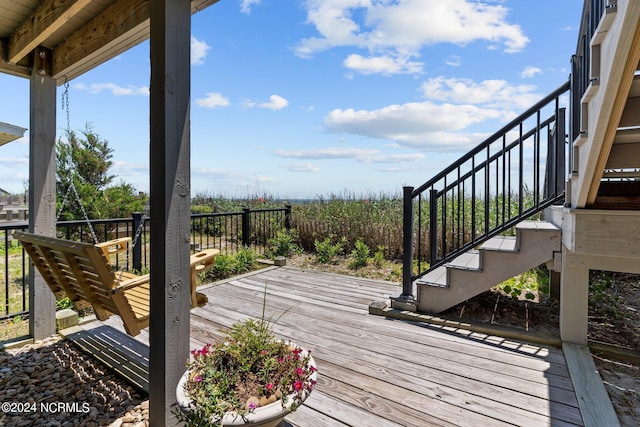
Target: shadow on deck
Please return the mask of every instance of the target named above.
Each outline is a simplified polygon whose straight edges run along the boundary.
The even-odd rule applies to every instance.
[[[488,335],[369,315],[368,306],[372,301],[386,299],[398,292],[399,287],[388,283],[285,267],[269,269],[199,288],[210,298],[206,306],[191,311],[191,348],[198,348],[220,336],[219,330],[231,326],[236,320],[261,316],[265,284],[267,289],[266,314],[274,319],[273,330],[279,336],[311,349],[320,370],[317,387],[302,407],[286,419],[291,426],[347,425],[366,426],[491,426],[510,425],[533,426],[563,426],[584,425],[579,406],[562,350]],[[148,354],[148,335],[145,331],[134,339],[122,333],[118,318],[114,316],[107,323],[94,322],[65,334],[140,387],[147,388]]]

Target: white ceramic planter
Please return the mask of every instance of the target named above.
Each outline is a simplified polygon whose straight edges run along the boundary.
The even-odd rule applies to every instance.
[[[281,423],[285,416],[291,412],[291,408],[294,403],[293,397],[289,397],[284,405],[281,400],[272,403],[255,409],[250,413],[245,415],[244,419],[235,412],[227,412],[223,418],[222,426],[242,426],[249,425],[252,427],[276,427]],[[183,411],[189,411],[191,400],[186,394],[184,390],[184,386],[189,376],[190,371],[186,371],[182,376],[176,388],[176,393],[177,403]],[[305,390],[300,398],[296,403],[300,406],[310,394],[310,390]],[[315,360],[310,355],[308,366],[316,368]],[[317,381],[317,369],[310,375],[310,380]],[[216,426],[220,425],[220,420],[211,420],[211,425]],[[308,353],[304,349],[301,354],[304,358]]]

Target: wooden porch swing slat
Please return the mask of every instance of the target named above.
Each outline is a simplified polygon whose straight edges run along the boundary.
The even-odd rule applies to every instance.
[[[122,238],[95,245],[17,231],[13,236],[21,242],[39,272],[58,299],[67,296],[77,309],[92,307],[97,318],[102,321],[108,319],[111,314],[119,315],[128,334],[132,336],[138,335],[149,323],[149,275],[137,275],[126,272],[114,272],[109,263],[110,255],[127,249],[131,238]],[[213,266],[215,257],[220,251],[216,249],[207,249],[191,256],[190,262],[191,274],[191,307],[202,306],[208,301],[205,295],[196,292],[196,282],[197,274],[207,270]]]

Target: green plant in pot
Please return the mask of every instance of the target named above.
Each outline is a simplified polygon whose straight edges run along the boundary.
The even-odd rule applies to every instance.
[[[290,343],[278,339],[271,333],[270,322],[251,319],[235,323],[220,342],[205,345],[202,349],[192,351],[192,359],[176,390],[179,409],[174,412],[179,420],[184,421],[189,426],[228,426],[249,424],[253,426],[277,426],[289,412],[296,410],[308,396],[316,382],[317,370],[310,352]]]

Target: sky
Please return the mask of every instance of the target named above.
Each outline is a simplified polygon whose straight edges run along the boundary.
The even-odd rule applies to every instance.
[[[404,185],[419,186],[570,78],[570,56],[575,53],[583,0],[222,0],[192,17],[191,62],[191,194],[245,198],[265,195],[293,200],[345,194],[360,196],[400,195]],[[58,87],[57,135],[64,136],[68,117],[71,130],[82,131],[88,124],[113,150],[115,183],[127,182],[140,191],[149,191],[149,94],[150,76],[149,41],[68,82],[68,112],[63,106],[64,85]],[[0,122],[29,128],[29,80],[0,73]],[[28,130],[24,138],[0,147],[0,188],[17,193],[25,191],[28,183]]]

